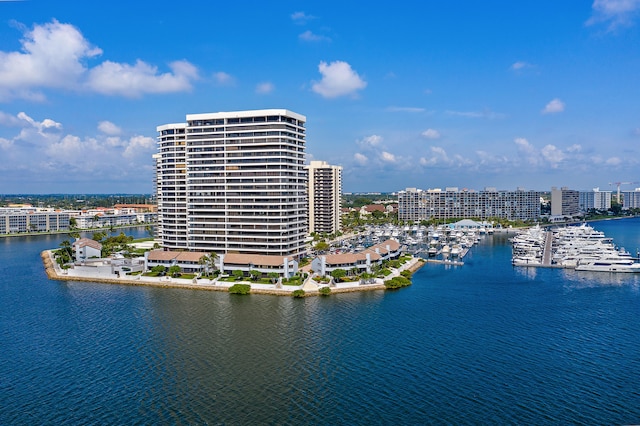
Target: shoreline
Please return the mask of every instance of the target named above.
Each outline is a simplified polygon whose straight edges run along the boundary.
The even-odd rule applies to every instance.
[[[276,288],[275,285],[250,283],[246,281],[230,282],[219,282],[207,279],[193,280],[165,277],[161,278],[155,277],[143,277],[139,275],[134,278],[111,278],[96,276],[76,276],[64,274],[54,261],[51,250],[41,251],[41,257],[48,279],[56,281],[69,281],[116,285],[139,286],[180,289],[216,291],[228,292],[230,287],[235,284],[251,284],[250,294],[259,294],[292,297],[293,291],[301,289],[305,291],[304,297],[313,296],[320,296],[319,287],[316,282],[309,278],[301,286],[282,286],[285,288]],[[413,273],[421,268],[426,262],[419,258],[414,258],[394,273],[383,279],[379,279],[373,284],[362,284],[349,282],[333,284],[330,288],[332,294],[348,293],[381,290],[387,290],[383,282],[399,275],[401,271],[407,269]]]
[[[22,237],[29,236],[42,236],[57,235],[70,234],[75,232],[79,233],[88,232],[99,232],[104,230],[109,231],[110,227],[103,227],[101,228],[84,228],[82,229],[78,228],[71,230],[54,231],[32,232],[22,232],[6,234],[0,234],[0,238]],[[157,223],[147,223],[145,224],[126,225],[114,226],[113,228],[114,230],[119,229],[123,229],[143,227],[150,226],[157,226]]]

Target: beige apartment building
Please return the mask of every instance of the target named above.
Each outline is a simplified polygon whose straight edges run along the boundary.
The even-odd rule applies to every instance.
[[[309,219],[309,231],[313,233],[321,233],[332,234],[338,232],[341,224],[340,217],[341,213],[342,173],[342,167],[331,165],[323,161],[311,161],[307,168],[308,169]]]

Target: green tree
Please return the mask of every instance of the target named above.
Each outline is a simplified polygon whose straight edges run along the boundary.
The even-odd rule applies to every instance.
[[[169,267],[168,272],[172,277],[179,277],[181,274],[181,270],[180,266],[176,265],[173,265]]]
[[[151,272],[157,274],[155,275],[160,275],[164,273],[166,271],[166,267],[162,265],[157,265],[151,268]]]
[[[329,244],[324,241],[319,241],[314,247],[314,249],[318,252],[324,252],[328,250],[329,248]]]
[[[252,270],[248,272],[252,280],[257,281],[260,276],[261,276],[261,272],[257,270]]]
[[[242,270],[233,270],[232,272],[232,276],[238,281],[242,279],[244,276],[244,274]]]
[[[271,279],[271,282],[275,284],[277,281],[279,277],[279,274],[275,272],[270,272],[266,275]]]
[[[238,294],[243,295],[250,294],[251,286],[248,284],[235,284],[229,288],[229,293],[234,294]]]

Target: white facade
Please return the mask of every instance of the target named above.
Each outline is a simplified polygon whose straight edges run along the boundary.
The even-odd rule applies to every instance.
[[[623,200],[623,209],[640,208],[640,188],[637,188],[633,191],[623,191],[621,192]]]
[[[580,211],[586,212],[591,209],[602,210],[609,210],[611,207],[611,199],[612,191],[602,191],[601,192],[599,188],[595,188],[591,191],[580,191],[579,196],[579,203]]]
[[[156,237],[163,241],[163,247],[170,249],[187,249],[187,201],[186,185],[187,175],[186,156],[187,152],[186,145],[186,122],[176,124],[169,124],[157,127],[158,135],[158,146],[159,152],[155,155],[156,175],[155,182],[158,211],[158,219]]]
[[[340,209],[342,186],[342,167],[330,165],[326,162],[322,161],[311,161],[308,167],[309,203],[309,232],[332,234],[338,232],[340,228],[340,221],[341,213]]]
[[[0,234],[20,233],[29,232],[44,232],[61,231],[70,229],[70,214],[67,212],[58,212],[47,210],[43,210],[36,208],[0,208]]]
[[[458,190],[458,188],[448,188],[444,191],[438,188],[425,190],[414,188],[408,188],[398,193],[398,218],[402,221],[419,221],[433,218],[438,219],[461,218],[475,218],[484,219],[494,217],[512,220],[537,220],[540,216],[540,192],[523,190],[511,191],[499,191],[494,188],[486,188],[482,191],[466,190]]]
[[[192,114],[186,115],[186,124],[172,124],[158,127],[158,143],[161,156],[158,160],[156,181],[160,230],[159,234],[163,247],[222,253],[248,253],[278,255],[296,255],[302,251],[307,230],[307,177],[304,165],[306,140],[304,116],[284,109]]]

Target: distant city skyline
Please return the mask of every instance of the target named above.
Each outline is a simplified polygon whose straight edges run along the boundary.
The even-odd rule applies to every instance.
[[[481,190],[485,187],[549,191],[551,187],[616,190],[615,182],[640,182],[640,83],[640,0],[596,0],[592,2],[453,2],[395,3],[392,7],[378,8],[332,1],[256,3],[242,9],[232,3],[209,4],[187,0],[178,4],[143,1],[124,3],[116,0],[107,4],[21,1],[0,3],[0,193],[152,193],[157,125],[183,121],[184,114],[279,108],[293,110],[307,117],[307,161],[318,160],[343,167],[343,192],[396,192],[412,186],[423,189],[453,187]],[[622,184],[622,190],[632,189],[640,184]]]

